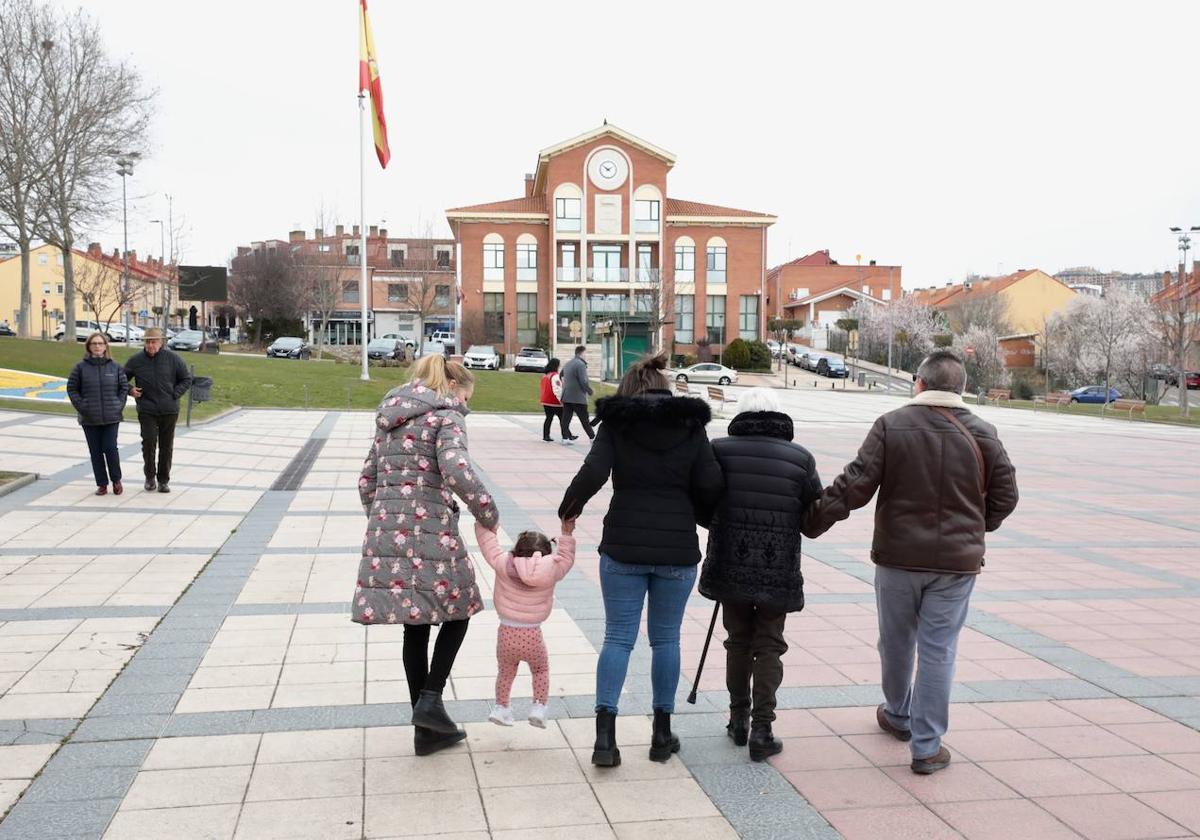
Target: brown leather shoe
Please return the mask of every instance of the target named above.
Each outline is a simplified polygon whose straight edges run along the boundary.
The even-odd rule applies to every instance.
[[[877,721],[880,729],[897,739],[903,742],[907,742],[911,740],[911,732],[893,725],[886,716],[883,703],[877,707]]]
[[[118,481],[113,484],[113,493],[116,495],[122,495],[123,491],[123,487],[122,482]]]
[[[108,489],[107,485],[101,485],[103,486],[98,486],[95,492],[95,496],[104,496],[108,494]]]
[[[911,768],[912,772],[922,775],[929,775],[946,768],[951,762],[951,754],[945,747],[941,747],[936,755],[922,759],[914,758],[911,764]]]

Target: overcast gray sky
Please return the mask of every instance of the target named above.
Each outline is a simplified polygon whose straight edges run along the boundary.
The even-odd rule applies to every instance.
[[[940,283],[965,274],[1085,265],[1129,271],[1161,270],[1177,261],[1168,226],[1200,224],[1200,121],[1196,105],[1198,2],[813,3],[707,2],[424,2],[373,0],[371,7],[393,156],[386,172],[368,159],[367,219],[400,234],[429,226],[448,237],[444,208],[518,196],[539,149],[609,121],[678,155],[668,191],[677,197],[775,213],[780,220],[769,232],[770,264],[826,247],[844,264],[856,256],[903,265],[906,287]],[[161,94],[148,159],[131,180],[131,248],[158,253],[158,229],[147,222],[166,213],[165,193],[173,194],[176,220],[186,221],[185,262],[223,263],[239,243],[285,235],[296,224],[310,229],[321,203],[348,225],[358,221],[357,0],[207,0],[203,2],[88,0],[82,6],[100,19],[111,50],[132,60]],[[120,218],[96,232],[109,248],[119,243]]]

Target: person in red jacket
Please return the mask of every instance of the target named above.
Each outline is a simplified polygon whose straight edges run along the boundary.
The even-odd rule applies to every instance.
[[[561,421],[563,409],[561,401],[562,387],[562,381],[559,372],[560,360],[556,358],[550,358],[540,384],[540,401],[545,411],[545,420],[543,428],[543,440],[551,443],[550,431],[552,423],[556,417]]]

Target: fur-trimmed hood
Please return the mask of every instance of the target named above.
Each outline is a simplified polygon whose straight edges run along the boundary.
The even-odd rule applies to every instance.
[[[792,417],[782,413],[771,411],[741,412],[729,423],[728,432],[730,436],[764,436],[791,441],[794,437],[794,427]]]
[[[612,396],[599,399],[596,403],[596,416],[599,421],[609,425],[615,434],[631,436],[637,443],[652,449],[667,449],[677,445],[711,421],[711,410],[706,402],[698,398],[673,396],[667,391],[652,390],[643,395],[635,397]]]

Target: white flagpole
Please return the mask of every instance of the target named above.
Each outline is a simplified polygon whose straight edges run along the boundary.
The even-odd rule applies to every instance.
[[[360,380],[370,381],[367,350],[368,340],[368,310],[367,229],[365,221],[365,123],[366,117],[364,92],[359,92],[360,128],[360,242],[359,248],[360,276],[359,290],[361,323],[360,328],[361,360],[361,369]]]

